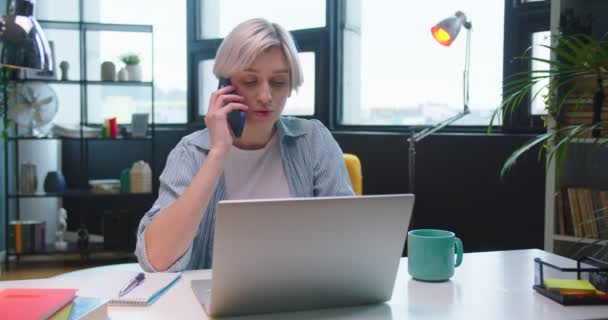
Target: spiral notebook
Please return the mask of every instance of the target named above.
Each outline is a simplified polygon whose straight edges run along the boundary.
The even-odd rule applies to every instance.
[[[181,273],[145,273],[145,280],[139,285],[122,297],[118,298],[118,293],[124,284],[135,277],[139,272],[121,272],[112,275],[112,282],[117,284],[120,286],[112,286],[112,293],[107,292],[110,305],[138,305],[143,306],[151,304],[159,298],[173,286],[181,277]]]

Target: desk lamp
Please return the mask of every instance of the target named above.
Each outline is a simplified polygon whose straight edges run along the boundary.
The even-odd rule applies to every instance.
[[[470,52],[470,37],[472,25],[463,12],[457,11],[454,15],[444,19],[431,28],[431,32],[435,40],[444,46],[449,47],[459,34],[461,27],[467,28],[467,34],[465,58],[465,63],[463,75],[463,92],[464,106],[463,111],[454,116],[416,133],[412,125],[409,141],[409,192],[413,194],[415,179],[414,175],[415,161],[415,144],[430,135],[468,114],[469,114],[469,74]]]
[[[32,69],[50,71],[54,69],[50,47],[45,34],[34,16],[35,0],[11,0],[7,6],[7,12],[4,16],[0,18],[0,65],[12,68],[21,69]]]

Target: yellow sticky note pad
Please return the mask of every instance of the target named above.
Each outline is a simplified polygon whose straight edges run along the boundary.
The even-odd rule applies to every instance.
[[[564,279],[544,278],[544,285],[547,289],[552,290],[569,290],[586,291],[595,292],[596,288],[587,280]]]

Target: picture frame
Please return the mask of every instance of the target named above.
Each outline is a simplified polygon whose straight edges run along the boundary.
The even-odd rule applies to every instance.
[[[142,138],[147,136],[147,132],[149,119],[149,114],[147,113],[135,113],[133,114],[132,115],[132,123],[131,121],[132,129],[132,137],[137,138]]]

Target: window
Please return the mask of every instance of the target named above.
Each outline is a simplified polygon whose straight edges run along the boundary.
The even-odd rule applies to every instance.
[[[542,45],[551,45],[550,31],[543,31],[541,32],[536,32],[532,34],[532,57],[548,60],[550,59],[550,50]],[[531,101],[531,111],[533,115],[546,115],[547,111],[545,108],[545,98],[549,90],[545,87],[548,83],[548,79],[544,79],[543,81],[540,81],[533,86],[531,92],[534,94],[541,91],[533,101],[533,96],[530,97]],[[537,61],[532,61],[532,70],[548,70],[550,66],[546,63]]]
[[[363,1],[346,1],[346,22],[344,30],[343,93],[343,124],[352,125],[431,125],[463,111],[463,75],[466,41],[466,29],[462,29],[459,36],[450,47],[441,46],[432,39],[430,28],[444,18],[454,14],[458,10],[465,12],[473,26],[471,39],[470,96],[471,114],[456,123],[462,125],[487,125],[492,112],[500,104],[503,61],[503,33],[504,3],[497,1],[474,2],[461,0],[419,1],[379,0],[374,2]]]
[[[314,79],[315,63],[314,54],[309,52],[300,53],[301,63],[304,75],[304,82],[297,92],[293,92],[288,99],[282,115],[301,116],[311,116],[314,112],[314,99],[315,95],[314,86]],[[198,100],[199,107],[199,116],[205,115],[208,110],[208,106],[209,98],[213,91],[217,90],[218,81],[212,72],[214,60],[203,60],[199,62],[198,74],[198,78],[203,80],[200,88]]]
[[[325,16],[325,0],[290,1],[280,0],[199,0],[200,17],[203,17],[198,22],[198,38],[202,39],[223,38],[240,22],[253,18],[262,17],[270,21],[278,23],[288,30],[296,30],[323,27],[326,25]]]
[[[191,100],[194,106],[193,113],[197,118],[205,115],[208,109],[208,103],[211,93],[217,89],[218,81],[212,72],[216,51],[224,37],[238,24],[250,18],[261,17],[280,24],[291,32],[298,46],[299,54],[303,71],[304,82],[297,92],[294,91],[288,99],[283,114],[295,116],[314,116],[317,103],[318,88],[329,81],[318,76],[319,62],[319,52],[326,52],[319,48],[324,47],[326,19],[326,0],[292,2],[273,0],[256,1],[234,0],[191,0],[195,4],[197,15],[192,15],[196,26],[196,39],[191,40],[189,48],[191,63],[189,70],[194,74],[190,87]]]
[[[160,123],[183,123],[187,122],[186,91],[187,86],[186,33],[186,0],[169,1],[153,0],[88,0],[84,1],[74,0],[54,0],[52,1],[38,1],[36,8],[37,18],[41,20],[80,21],[79,2],[83,5],[83,21],[114,24],[148,24],[153,26],[154,34],[154,48],[149,48],[150,40],[139,37],[113,37],[112,32],[96,35],[88,35],[87,47],[94,50],[94,54],[86,57],[92,58],[87,67],[87,74],[99,78],[100,62],[107,60],[114,61],[118,69],[123,66],[118,57],[124,53],[133,52],[142,55],[142,61],[144,80],[152,78],[150,62],[153,55],[154,65],[155,122]],[[138,100],[137,106],[147,101],[139,101],[139,97],[133,97],[133,101]],[[97,113],[94,118],[101,117]],[[96,90],[95,94],[102,91]],[[130,93],[126,92],[126,98]]]

